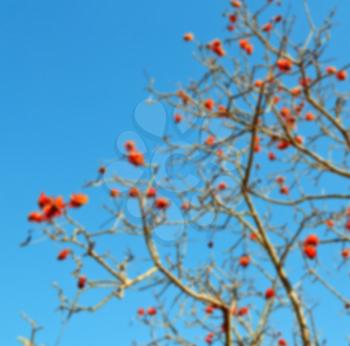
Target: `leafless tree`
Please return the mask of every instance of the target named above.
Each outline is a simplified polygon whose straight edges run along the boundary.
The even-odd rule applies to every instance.
[[[104,208],[110,219],[102,229],[93,230],[79,223],[70,209],[84,206],[87,201],[84,194],[72,195],[70,202],[44,195],[39,196],[40,212],[30,214],[30,220],[42,224],[41,230],[46,237],[63,245],[58,258],[74,260],[76,264],[77,296],[70,298],[57,286],[61,310],[67,313],[67,319],[80,312],[95,312],[113,299],[123,299],[127,289],[153,290],[155,299],[155,306],[142,308],[137,312],[139,320],[151,329],[151,339],[146,345],[197,345],[203,343],[231,346],[288,345],[314,346],[323,344],[329,336],[326,331],[320,332],[318,325],[317,306],[337,301],[345,312],[350,306],[346,291],[338,283],[344,275],[350,253],[350,210],[346,204],[350,197],[348,192],[350,139],[347,82],[347,66],[335,67],[330,65],[327,50],[334,12],[330,12],[321,25],[315,26],[308,4],[304,2],[304,16],[309,30],[303,39],[294,35],[295,24],[299,19],[276,1],[260,1],[260,8],[250,8],[247,1],[231,1],[223,16],[228,25],[225,38],[202,43],[191,33],[185,34],[184,41],[189,45],[195,45],[195,58],[203,67],[203,76],[170,92],[159,92],[151,79],[147,89],[153,102],[159,102],[172,109],[172,126],[152,154],[141,153],[136,142],[128,141],[122,154],[99,169],[99,177],[86,185],[107,191],[108,199]],[[105,294],[103,299],[85,307],[78,298],[91,290],[99,290]],[[131,239],[130,246],[110,249],[105,239]],[[112,170],[113,161],[125,161],[129,166],[125,175]],[[96,277],[93,270],[88,272],[88,263],[96,263],[106,275]]]

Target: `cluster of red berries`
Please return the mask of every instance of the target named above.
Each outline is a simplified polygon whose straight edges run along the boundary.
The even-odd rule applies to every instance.
[[[144,155],[138,150],[137,149],[135,143],[132,141],[130,140],[125,143],[125,148],[127,152],[128,161],[135,166],[142,166],[145,164]]]
[[[317,235],[313,234],[309,234],[311,235],[307,236],[303,243],[303,251],[306,257],[310,259],[313,259],[317,257],[317,246],[319,245],[320,241]]]
[[[88,196],[80,193],[76,194],[72,194],[68,203],[65,203],[62,196],[56,197],[48,196],[44,193],[41,193],[38,200],[40,211],[37,211],[29,213],[28,218],[29,221],[39,223],[47,221],[48,222],[52,221],[55,218],[61,216],[65,212],[66,208],[78,208],[84,205],[88,202]]]
[[[157,314],[157,309],[154,307],[150,307],[146,309],[142,308],[139,308],[137,311],[138,316],[141,317],[145,316],[146,314],[150,316],[153,316]]]

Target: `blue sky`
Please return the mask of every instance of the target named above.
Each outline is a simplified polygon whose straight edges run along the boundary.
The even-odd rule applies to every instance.
[[[186,82],[198,72],[190,50],[181,40],[183,32],[192,31],[206,41],[222,33],[225,25],[221,15],[226,1],[198,0],[150,0],[146,1],[78,0],[45,1],[1,0],[0,5],[0,145],[1,169],[0,191],[1,237],[0,265],[2,306],[0,310],[1,329],[0,345],[16,345],[15,336],[28,332],[27,326],[20,318],[20,312],[25,311],[46,326],[41,338],[49,344],[55,339],[59,325],[59,315],[55,310],[57,303],[55,292],[50,286],[53,281],[61,281],[68,269],[55,261],[57,247],[45,241],[21,250],[18,245],[25,237],[29,227],[25,216],[33,208],[37,195],[41,192],[69,195],[72,191],[79,191],[83,183],[93,177],[99,164],[115,154],[115,142],[120,133],[135,130],[135,111],[147,96],[144,90],[146,84],[145,71],[155,77],[160,89],[171,90],[180,82]],[[70,324],[63,342],[65,346],[86,345],[90,346],[129,345],[134,335],[143,331],[129,325],[142,298],[131,294],[124,302],[115,302],[95,315],[81,315]],[[350,8],[346,0],[339,2],[339,8],[331,51],[340,63],[345,63],[350,51],[348,39]],[[321,14],[334,2],[310,0]]]

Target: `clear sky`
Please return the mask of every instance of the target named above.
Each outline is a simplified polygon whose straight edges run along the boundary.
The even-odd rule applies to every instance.
[[[184,31],[194,31],[204,42],[222,33],[225,25],[221,15],[227,1],[199,0],[138,0],[134,1],[102,0],[63,0],[59,1],[37,0],[1,0],[0,5],[0,182],[0,233],[2,248],[0,252],[1,298],[0,319],[1,323],[0,344],[6,346],[16,345],[16,336],[28,333],[27,325],[20,319],[20,312],[24,311],[46,326],[41,339],[51,345],[58,333],[59,315],[56,309],[58,301],[50,283],[65,280],[67,268],[56,262],[57,245],[45,241],[21,250],[18,245],[25,237],[29,226],[26,220],[27,213],[35,207],[36,198],[40,192],[68,195],[74,191],[79,191],[84,182],[93,177],[99,164],[114,155],[116,138],[126,131],[139,131],[135,118],[147,95],[144,91],[147,82],[145,72],[156,78],[160,90],[172,90],[181,81],[185,82],[196,73],[196,67],[191,58],[193,53],[181,40]],[[70,323],[64,337],[63,346],[91,346],[128,345],[136,334],[142,335],[142,329],[130,324],[142,299],[133,293],[122,302],[116,301],[95,315],[81,315]],[[348,1],[311,0],[311,5],[321,14],[333,4],[340,3],[331,51],[340,63],[345,63],[350,51],[348,40],[350,8]],[[144,130],[141,134],[152,140]],[[302,0],[295,0],[296,7]]]

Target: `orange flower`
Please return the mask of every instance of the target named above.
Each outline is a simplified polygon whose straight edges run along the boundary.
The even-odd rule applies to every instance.
[[[281,72],[289,72],[291,69],[293,65],[292,61],[288,59],[282,58],[277,61],[277,66]]]
[[[41,223],[41,222],[45,221],[45,217],[39,212],[31,212],[28,216],[28,221],[37,223]]]
[[[60,196],[56,198],[51,198],[50,202],[46,204],[43,208],[43,214],[45,215],[46,219],[50,220],[55,217],[58,217],[62,215],[65,208],[65,204],[62,197]]]
[[[88,196],[84,194],[80,193],[76,194],[72,194],[70,200],[70,207],[74,208],[78,208],[88,203]]]
[[[133,150],[129,152],[128,157],[128,161],[135,166],[143,166],[145,163],[144,159],[144,155],[140,152],[136,150]]]
[[[222,42],[218,39],[214,39],[209,45],[209,49],[211,50],[219,56],[222,57],[227,54],[222,46]]]
[[[52,202],[52,198],[47,196],[44,192],[42,192],[39,197],[38,202],[39,207],[42,209],[47,205]]]

